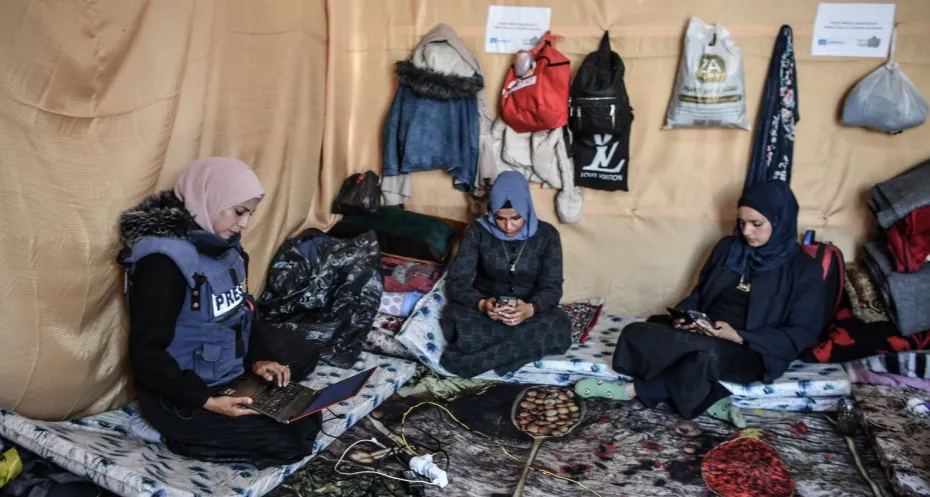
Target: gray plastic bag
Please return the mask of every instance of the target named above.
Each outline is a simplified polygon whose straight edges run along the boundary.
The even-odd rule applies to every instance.
[[[717,127],[751,129],[746,114],[746,97],[741,50],[736,44],[729,31],[722,26],[709,24],[696,17],[691,17],[688,24],[674,93],[668,108],[664,129]]]
[[[849,93],[844,104],[842,123],[847,125],[864,127],[894,134],[923,124],[930,113],[930,109],[926,100],[893,59],[897,33],[893,30],[888,62],[859,81]]]

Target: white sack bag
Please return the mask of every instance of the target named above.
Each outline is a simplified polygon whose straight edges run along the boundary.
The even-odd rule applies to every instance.
[[[667,112],[665,129],[697,127],[715,127],[751,129],[746,114],[746,93],[741,50],[736,44],[728,30],[719,25],[711,25],[693,16],[688,25],[674,93]]]

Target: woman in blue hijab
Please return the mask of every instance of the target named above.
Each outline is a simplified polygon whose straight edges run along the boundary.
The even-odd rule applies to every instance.
[[[510,171],[499,174],[490,192],[489,213],[470,226],[450,267],[446,284],[447,302],[442,320],[442,329],[448,344],[440,362],[447,370],[461,377],[470,378],[492,370],[501,376],[548,355],[565,353],[571,344],[571,320],[558,306],[562,295],[563,273],[562,252],[559,234],[555,227],[537,219],[527,181],[520,173]]]
[[[631,324],[623,330],[614,354],[613,367],[619,373],[633,377],[634,381],[610,383],[586,379],[576,384],[576,392],[585,397],[597,396],[625,400],[637,397],[650,408],[663,401],[671,401],[683,417],[691,419],[704,412],[742,428],[746,425],[739,411],[729,400],[730,392],[720,385],[720,381],[745,384],[757,381],[770,381],[780,376],[803,350],[816,344],[823,325],[824,297],[822,270],[817,262],[799,248],[797,224],[798,203],[786,182],[772,181],[752,186],[738,201],[737,235],[725,237],[718,243],[701,270],[698,283],[690,295],[677,305],[674,314],[691,312],[689,317],[655,316],[644,323]]]

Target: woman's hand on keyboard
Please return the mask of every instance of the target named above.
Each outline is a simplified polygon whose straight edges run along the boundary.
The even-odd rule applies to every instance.
[[[252,372],[270,382],[275,381],[278,386],[282,387],[286,385],[290,382],[290,371],[289,367],[273,361],[258,361],[252,365]]]
[[[243,406],[253,403],[250,397],[239,397],[221,396],[219,397],[210,397],[204,405],[204,408],[215,413],[227,416],[234,417],[259,414],[258,412]]]

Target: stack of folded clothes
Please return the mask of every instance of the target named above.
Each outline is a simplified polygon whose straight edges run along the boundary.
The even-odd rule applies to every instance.
[[[880,293],[892,321],[904,336],[930,329],[930,269],[930,176],[930,159],[893,178],[874,187],[869,206],[884,232],[881,239],[867,243],[864,248],[863,262]]]

